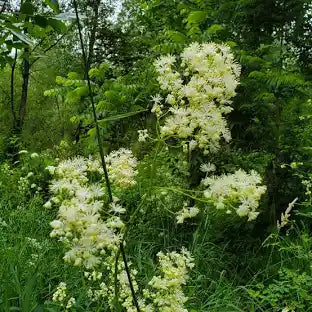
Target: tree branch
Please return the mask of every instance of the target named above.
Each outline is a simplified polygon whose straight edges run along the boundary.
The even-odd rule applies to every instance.
[[[63,34],[62,36],[57,39],[54,43],[43,51],[43,53],[46,53],[53,48],[64,38],[66,34]],[[35,63],[41,58],[39,57],[35,58],[30,64],[31,67],[34,63]]]

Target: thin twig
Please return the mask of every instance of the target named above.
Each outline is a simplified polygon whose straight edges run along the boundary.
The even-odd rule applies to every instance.
[[[128,280],[132,295],[132,297],[134,304],[135,305],[138,312],[140,312],[139,306],[136,295],[134,289],[131,276],[130,274],[130,270],[128,266],[128,265],[124,248],[123,243],[120,243],[120,249],[122,256],[125,267],[125,270],[127,274]]]
[[[54,43],[43,51],[43,53],[45,53],[52,49],[54,47],[64,38],[66,34],[63,34],[62,36],[57,39]],[[37,57],[37,59],[36,57],[30,65],[31,66],[38,61],[41,57]]]

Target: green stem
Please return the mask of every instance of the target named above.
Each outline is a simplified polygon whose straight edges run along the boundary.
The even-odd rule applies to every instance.
[[[108,175],[107,168],[105,160],[104,153],[102,145],[102,140],[98,122],[98,117],[97,119],[96,111],[91,84],[87,59],[85,51],[85,49],[82,36],[82,32],[80,22],[76,0],[73,1],[74,5],[77,22],[80,41],[83,57],[85,74],[87,81],[89,91],[89,95],[92,107],[93,116],[95,124],[96,129],[97,137],[99,152],[101,160],[102,167],[104,172],[104,176],[108,193],[110,203],[111,202],[113,201],[112,195],[111,186]]]
[[[95,122],[97,137],[99,151],[103,170],[110,203],[113,201],[110,181],[108,175],[102,144],[102,140],[99,127],[98,120],[96,113],[95,105],[92,91],[87,58],[85,51],[82,35],[82,33],[78,11],[77,2],[76,0],[73,0],[74,8],[77,21],[79,36],[83,57],[85,73],[85,77],[87,78],[88,87],[89,91],[89,95],[92,107],[94,122]],[[130,288],[134,305],[135,305],[137,311],[140,312],[140,310],[134,289],[127,261],[126,256],[123,245],[123,241],[120,244],[120,251],[122,255],[125,268],[127,275]],[[115,278],[115,288],[117,283]],[[115,296],[117,295],[115,291]],[[118,259],[115,261],[118,262]]]

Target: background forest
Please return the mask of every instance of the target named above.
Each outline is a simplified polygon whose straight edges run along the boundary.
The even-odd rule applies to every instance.
[[[79,0],[58,2],[53,0],[0,1],[0,311],[128,311],[163,312],[312,311],[312,23],[312,0]]]

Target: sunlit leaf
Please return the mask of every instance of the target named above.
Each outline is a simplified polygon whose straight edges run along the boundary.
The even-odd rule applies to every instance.
[[[100,120],[99,122],[100,126],[102,123],[118,120],[130,117],[146,111],[148,110],[139,110],[141,111],[130,112],[122,114],[112,116],[108,117],[105,118]]]
[[[24,34],[23,34],[12,29],[10,29],[8,30],[23,42],[29,45],[33,45],[33,43],[29,37]]]
[[[45,2],[53,11],[58,13],[59,11],[59,4],[57,0],[45,0]]]

